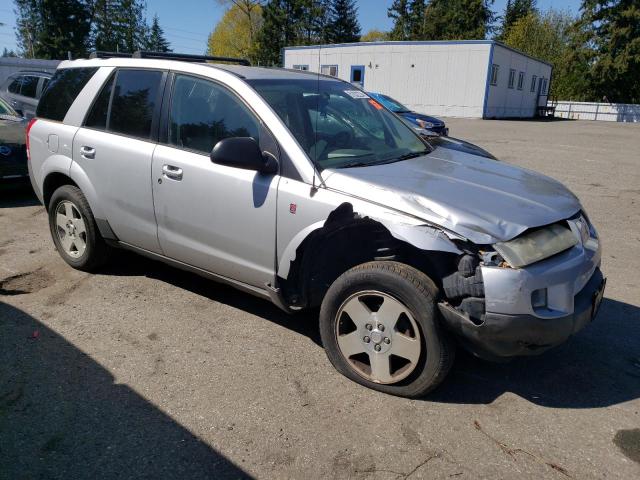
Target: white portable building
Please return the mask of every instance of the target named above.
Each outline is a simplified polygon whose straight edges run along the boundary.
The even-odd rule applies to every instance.
[[[444,116],[485,118],[532,117],[536,115],[539,106],[546,106],[552,70],[551,65],[493,40],[465,40],[461,41],[398,41],[288,47],[283,50],[283,67],[332,75],[353,83],[367,91],[386,94],[420,113]]]

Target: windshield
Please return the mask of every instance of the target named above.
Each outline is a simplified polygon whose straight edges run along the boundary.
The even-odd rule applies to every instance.
[[[356,167],[397,161],[429,153],[429,147],[400,120],[368,95],[344,82],[310,78],[304,78],[299,80],[259,79],[248,81],[276,112],[314,163],[319,169]]]
[[[376,99],[380,101],[385,107],[392,111],[396,113],[410,112],[410,109],[388,96],[381,94],[376,94]]]

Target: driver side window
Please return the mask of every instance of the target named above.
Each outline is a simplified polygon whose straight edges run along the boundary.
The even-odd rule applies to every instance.
[[[225,88],[213,82],[186,75],[176,75],[174,83],[169,125],[169,143],[174,146],[203,153],[208,155],[216,144],[222,139],[230,137],[251,137],[259,142],[259,123],[252,113],[238,98]]]

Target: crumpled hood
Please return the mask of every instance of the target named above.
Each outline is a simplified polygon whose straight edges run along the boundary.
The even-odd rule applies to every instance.
[[[489,244],[514,238],[528,228],[545,225],[570,217],[580,209],[580,202],[567,188],[557,181],[538,173],[497,161],[466,153],[437,147],[431,154],[412,159],[383,165],[329,170],[323,172],[324,183],[327,187],[383,205],[441,226],[467,238],[477,244]]]

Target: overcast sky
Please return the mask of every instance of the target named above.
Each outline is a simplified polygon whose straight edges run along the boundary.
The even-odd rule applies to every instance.
[[[208,35],[222,15],[224,10],[215,0],[151,0],[147,0],[147,15],[151,19],[156,12],[159,16],[160,22],[174,51],[186,53],[204,53]],[[393,0],[357,0],[359,11],[359,19],[363,33],[371,29],[389,30],[393,23],[387,16],[387,9],[391,4]],[[15,15],[12,0],[3,0],[0,4],[0,23],[5,24],[0,27],[0,48],[17,49],[14,30],[15,22]],[[542,10],[551,6],[557,9],[568,10],[573,13],[577,13],[580,4],[579,0],[556,1],[552,0],[538,0],[538,5]],[[503,11],[506,0],[496,0],[494,4],[494,10],[500,15]],[[175,8],[178,2],[180,8]]]

